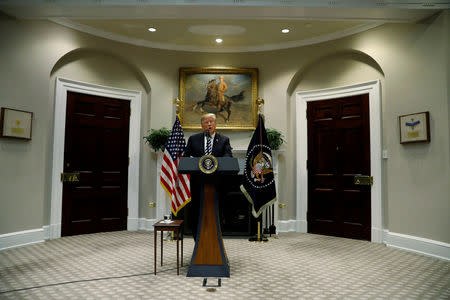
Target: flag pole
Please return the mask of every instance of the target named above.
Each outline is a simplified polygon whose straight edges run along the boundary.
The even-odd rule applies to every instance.
[[[262,214],[256,219],[257,223],[257,231],[255,236],[249,238],[249,241],[252,242],[268,242],[268,238],[263,234],[262,229],[261,222],[262,224]]]
[[[178,115],[179,117],[180,109],[181,105],[182,107],[182,100],[178,99],[180,98],[175,98],[173,101],[173,102],[175,105],[175,109],[176,115]]]
[[[265,211],[265,222],[262,222],[262,217],[261,220],[261,226],[262,228],[262,224],[264,224],[264,229],[261,229],[262,235],[267,234],[269,230],[267,226],[268,222],[267,215],[267,208]],[[264,103],[264,99],[260,98],[257,98],[256,102],[258,107],[258,117],[259,115],[263,116],[262,110]],[[261,153],[263,150],[262,133],[262,129],[260,126],[259,136],[260,144],[259,144],[261,151],[260,149]],[[261,173],[261,178],[263,182],[264,180],[264,174]],[[261,241],[259,234],[258,236],[258,241]]]

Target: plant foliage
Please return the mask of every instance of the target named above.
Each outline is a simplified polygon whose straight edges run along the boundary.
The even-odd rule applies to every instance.
[[[270,148],[273,150],[278,150],[283,143],[285,142],[283,134],[279,131],[275,129],[271,128],[267,128],[266,131],[269,144]]]
[[[151,147],[153,149],[156,151],[160,150],[164,151],[166,145],[168,140],[171,133],[171,130],[168,129],[164,127],[158,130],[152,129],[151,128],[149,135],[143,137],[146,141]]]

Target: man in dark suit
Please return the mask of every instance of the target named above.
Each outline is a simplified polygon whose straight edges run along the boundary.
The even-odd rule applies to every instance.
[[[216,118],[215,114],[210,113],[202,116],[201,120],[201,124],[203,132],[193,135],[189,137],[186,149],[184,153],[184,157],[200,157],[206,154],[211,154],[217,157],[232,156],[232,147],[231,149],[229,138],[218,133],[216,133]],[[207,153],[208,139],[210,139],[212,149],[212,153]]]
[[[209,113],[201,116],[201,124],[203,132],[190,136],[183,156],[188,157],[200,157],[206,154],[211,154],[216,157],[226,157],[224,156],[232,157],[232,149],[230,143],[229,138],[216,132],[216,118],[215,114]],[[200,200],[200,183],[196,181],[195,176],[191,176],[190,186],[191,184],[191,198],[190,205],[188,205],[188,219],[191,226],[194,239],[196,238]]]

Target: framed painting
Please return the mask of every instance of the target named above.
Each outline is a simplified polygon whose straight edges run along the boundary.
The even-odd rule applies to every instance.
[[[0,114],[0,138],[11,138],[20,139],[31,140],[32,127],[32,123],[33,113],[25,111],[8,108],[2,107]]]
[[[179,95],[181,102],[179,115],[183,129],[201,129],[200,119],[202,114],[209,113],[215,113],[216,117],[217,129],[252,130],[256,129],[257,117],[257,109],[256,100],[258,96],[257,92],[258,70],[254,68],[180,68],[179,75]]]
[[[400,144],[423,142],[428,143],[430,142],[430,133],[429,116],[429,112],[420,112],[422,113],[417,113],[399,116],[400,136]]]

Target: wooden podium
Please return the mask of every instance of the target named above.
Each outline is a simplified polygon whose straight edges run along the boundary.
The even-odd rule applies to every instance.
[[[217,183],[221,180],[221,175],[236,174],[240,171],[237,159],[232,157],[214,157],[210,155],[206,155],[200,158],[181,158],[178,167],[178,172],[200,177],[197,181],[201,182],[200,193],[200,206],[196,240],[190,266],[187,273],[187,277],[230,277],[229,263],[223,243],[222,235],[220,226],[218,206],[219,200],[219,194],[216,188]]]

